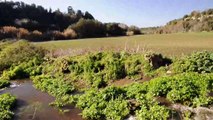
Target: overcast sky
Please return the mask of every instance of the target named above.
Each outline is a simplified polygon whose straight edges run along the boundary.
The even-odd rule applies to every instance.
[[[30,4],[34,3],[38,5],[41,5],[46,8],[51,8],[55,10],[59,8],[62,12],[67,12],[67,8],[68,6],[72,6],[75,10],[89,11],[96,19],[102,22],[121,22],[130,25],[136,25],[140,27],[157,26],[163,25],[167,23],[169,21],[178,18],[180,18],[194,10],[201,10],[199,11],[205,10],[211,8],[213,8],[213,0],[20,0],[26,3]],[[15,1],[21,1],[19,0],[12,0]]]

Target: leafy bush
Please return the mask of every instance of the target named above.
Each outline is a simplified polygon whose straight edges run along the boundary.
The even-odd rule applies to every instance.
[[[70,26],[70,28],[77,32],[78,37],[82,38],[95,37],[102,37],[106,35],[105,32],[105,26],[100,22],[96,20],[86,19],[80,19],[77,23]]]
[[[182,74],[170,77],[164,77],[153,79],[154,80],[150,81],[149,88],[149,93],[155,96],[165,96],[170,100],[174,102],[178,102],[189,106],[204,106],[212,103],[213,98],[207,95],[213,90],[213,75],[211,74],[206,74],[188,73],[184,73],[186,74]]]
[[[212,73],[213,71],[213,52],[210,52],[205,51],[201,52],[196,52],[192,54],[191,55],[184,58],[176,61],[175,63],[174,61],[173,67],[172,65],[174,71],[177,73],[190,72],[207,73]]]
[[[126,34],[127,29],[126,29],[122,27],[121,27],[119,23],[106,23],[105,26],[106,26],[106,30],[107,36],[121,36]]]
[[[144,61],[144,57],[141,55],[132,55],[128,57],[127,57],[125,61],[124,60],[125,64],[125,68],[127,76],[131,79],[138,80],[138,79],[142,79],[143,77],[143,63],[145,63]]]
[[[68,95],[72,93],[75,89],[74,86],[60,78],[53,78],[55,77],[40,75],[42,76],[37,76],[32,78],[33,80],[34,85],[36,88],[42,90],[40,91],[45,91],[49,93],[51,95],[58,98],[59,97],[66,95]]]
[[[115,87],[110,87],[100,91],[94,90],[87,91],[86,93],[78,97],[77,103],[77,107],[83,109],[82,114],[83,117],[87,119],[111,119],[120,120],[127,116],[129,114],[128,103],[129,102],[125,101],[125,92],[123,89]]]
[[[169,111],[166,107],[162,106],[159,106],[159,105],[155,103],[154,105],[152,104],[145,107],[142,107],[146,105],[142,105],[141,110],[136,111],[136,114],[137,120],[167,120],[169,117]]]
[[[105,116],[106,114],[106,119],[109,120],[123,120],[125,116],[126,117],[130,112],[128,103],[126,100],[119,99],[115,99],[117,100],[112,100],[108,102],[106,107],[103,112],[104,112]]]
[[[2,78],[9,80],[21,79],[28,78],[31,76],[41,75],[42,73],[42,66],[40,65],[42,62],[43,61],[36,59],[38,58],[34,58],[34,59],[27,62],[24,62],[20,64],[17,66],[11,66],[9,70],[7,70],[3,71]]]
[[[12,119],[12,117],[14,114],[11,110],[13,107],[16,101],[16,98],[13,96],[9,94],[4,94],[0,95],[0,119],[3,120],[8,120]]]
[[[0,52],[0,71],[10,68],[11,66],[15,66],[21,64],[23,62],[27,62],[31,60],[37,58],[35,59],[42,60],[45,54],[45,50],[39,47],[37,47],[25,41],[17,41],[19,42],[15,42],[9,45]]]
[[[128,86],[123,88],[113,87],[108,87],[102,90],[98,91],[99,90],[94,90],[86,91],[86,93],[77,97],[77,107],[78,107],[83,110],[82,112],[82,116],[87,119],[108,119],[119,120],[123,119],[129,115],[131,111],[133,114],[136,113],[137,119],[158,119],[156,118],[164,119],[168,118],[170,114],[170,110],[163,106],[160,106],[155,100],[152,96],[148,96],[147,91],[147,84],[134,83],[134,84]]]
[[[125,88],[127,96],[127,98],[132,99],[140,98],[141,96],[147,94],[148,90],[148,86],[146,85],[148,85],[145,81],[143,84],[139,83],[134,83],[126,87]]]
[[[0,89],[3,88],[8,87],[10,84],[10,82],[6,80],[0,80]]]
[[[155,68],[149,63],[149,59],[146,60],[142,54],[130,54],[123,52],[118,53],[114,52],[99,52],[97,53],[92,53],[78,56],[61,58],[56,59],[51,61],[44,66],[43,73],[46,74],[54,74],[54,76],[60,76],[69,75],[69,76],[73,81],[77,81],[82,80],[86,83],[86,85],[91,87],[98,88],[104,87],[111,81],[120,79],[127,78],[134,80],[138,80],[143,78],[144,76],[153,74],[154,72],[157,68]],[[159,64],[159,67],[164,65],[166,64]],[[162,57],[161,55],[161,59],[163,59]]]

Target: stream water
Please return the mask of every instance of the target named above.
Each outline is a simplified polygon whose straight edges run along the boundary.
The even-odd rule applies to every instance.
[[[16,96],[17,98],[17,107],[13,110],[15,114],[14,119],[15,120],[82,120],[81,116],[79,115],[81,111],[73,106],[65,107],[69,109],[69,112],[63,113],[58,112],[58,110],[53,107],[49,106],[49,102],[50,103],[54,101],[54,97],[51,96],[46,93],[40,91],[35,89],[33,86],[31,81],[29,80],[20,80],[18,81],[13,81],[13,83],[10,88],[0,91],[0,94],[7,93],[11,93],[11,94]]]

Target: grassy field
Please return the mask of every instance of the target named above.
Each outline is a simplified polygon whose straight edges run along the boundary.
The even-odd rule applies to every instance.
[[[137,36],[119,37],[97,38],[86,39],[70,40],[57,41],[43,42],[36,42],[37,45],[42,46],[50,50],[69,51],[78,51],[82,50],[86,51],[101,50],[99,49],[106,50],[104,49],[111,50],[118,50],[139,51],[137,52],[146,51],[150,51],[154,52],[161,53],[168,56],[179,56],[183,54],[188,54],[194,51],[200,51],[204,50],[213,51],[213,34],[212,32],[210,33],[205,32],[201,33],[183,33],[171,34],[167,34],[159,35],[161,34],[153,35],[141,35]]]

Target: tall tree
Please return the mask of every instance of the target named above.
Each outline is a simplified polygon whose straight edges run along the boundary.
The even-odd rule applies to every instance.
[[[94,17],[87,11],[86,10],[84,17],[86,19],[90,19],[94,20]]]

